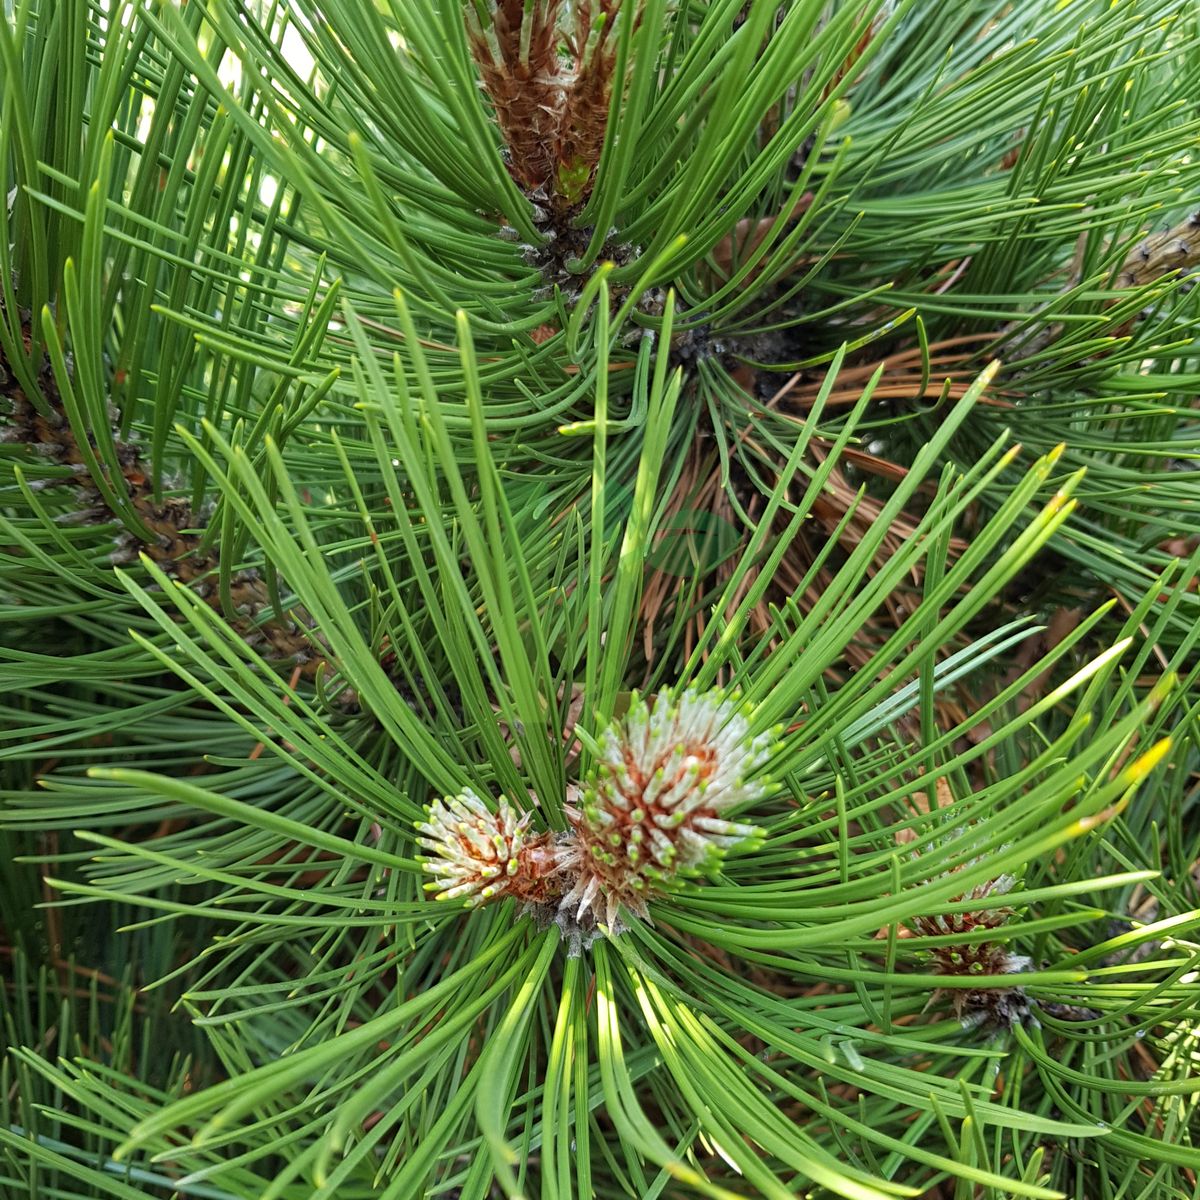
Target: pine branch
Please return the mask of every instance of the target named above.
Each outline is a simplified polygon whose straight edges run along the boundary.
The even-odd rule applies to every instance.
[[[88,434],[88,451],[81,447],[48,364],[44,364],[39,375],[41,407],[32,404],[19,385],[6,360],[0,357],[0,375],[6,382],[2,393],[10,408],[3,439],[25,446],[49,463],[70,472],[62,482],[74,492],[77,506],[70,519],[88,525],[124,524],[110,559],[118,564],[136,560],[141,553],[162,566],[171,577],[188,586],[218,612],[225,608],[215,577],[219,567],[219,549],[205,540],[203,518],[194,514],[186,501],[172,497],[161,498],[137,444],[122,438],[116,421],[109,431]],[[296,663],[304,677],[312,677],[327,661],[323,652],[314,653],[314,633],[291,617],[267,616],[274,608],[265,581],[252,568],[234,572],[229,583],[233,626],[250,645],[264,644],[273,660]],[[106,491],[98,486],[88,463],[95,462],[95,437],[109,437],[122,472],[120,482],[107,480],[122,504],[122,511],[113,510]],[[129,513],[153,538],[144,540],[130,530],[122,513]]]
[[[562,0],[540,0],[530,6],[522,0],[496,0],[489,13],[479,11],[485,6],[468,3],[465,7],[471,48],[509,150],[511,173],[528,192],[544,187],[554,178],[557,160],[556,149],[566,84],[559,58],[559,20],[563,6]]]

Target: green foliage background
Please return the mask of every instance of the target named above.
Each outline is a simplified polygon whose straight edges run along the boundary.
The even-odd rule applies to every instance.
[[[15,1197],[300,1197],[1016,1196],[1119,1200],[1197,1197],[1199,654],[1196,292],[1188,277],[1199,172],[1200,12],[1186,0],[842,3],[651,0],[617,18],[618,75],[593,188],[556,237],[512,177],[469,51],[460,1],[12,0],[0,25],[0,347],[11,409],[0,454],[0,742],[5,800],[2,1189]],[[747,813],[765,839],[655,905],[645,924],[576,956],[509,903],[469,911],[427,899],[412,833],[427,801],[465,788],[510,798],[559,831],[567,789],[630,694],[680,683],[741,688],[761,729],[782,726],[778,796]],[[909,936],[913,918],[971,910],[958,896],[1007,872],[1019,877],[1013,920],[987,935],[1031,962],[1020,983],[1032,1021],[964,1028],[934,991],[981,983],[936,972],[938,940]],[[675,532],[706,482],[696,538]],[[162,550],[163,521],[188,551]]]

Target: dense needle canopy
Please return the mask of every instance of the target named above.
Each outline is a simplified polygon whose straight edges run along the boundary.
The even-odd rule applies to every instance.
[[[1200,260],[1200,14],[1186,0],[848,1],[836,0],[20,0],[0,23],[0,826],[6,1060],[0,1071],[0,1192],[30,1197],[259,1199],[664,1197],[1196,1198],[1200,923],[1197,296],[1190,274]]]

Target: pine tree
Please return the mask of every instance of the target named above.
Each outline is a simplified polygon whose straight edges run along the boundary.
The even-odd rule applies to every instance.
[[[1200,12],[1185,0],[946,0],[249,0],[22,0],[0,21],[0,769],[4,795],[1,1192],[15,1196],[251,1200],[664,1196],[1135,1200],[1198,1196],[1200,563],[1195,265],[1200,261]]]

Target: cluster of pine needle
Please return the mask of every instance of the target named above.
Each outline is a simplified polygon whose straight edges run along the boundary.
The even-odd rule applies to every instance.
[[[885,1200],[1200,1200],[1200,269],[1200,9],[1189,0],[13,0],[0,21],[0,838],[0,1194],[37,1200],[672,1200],[688,1196]]]

